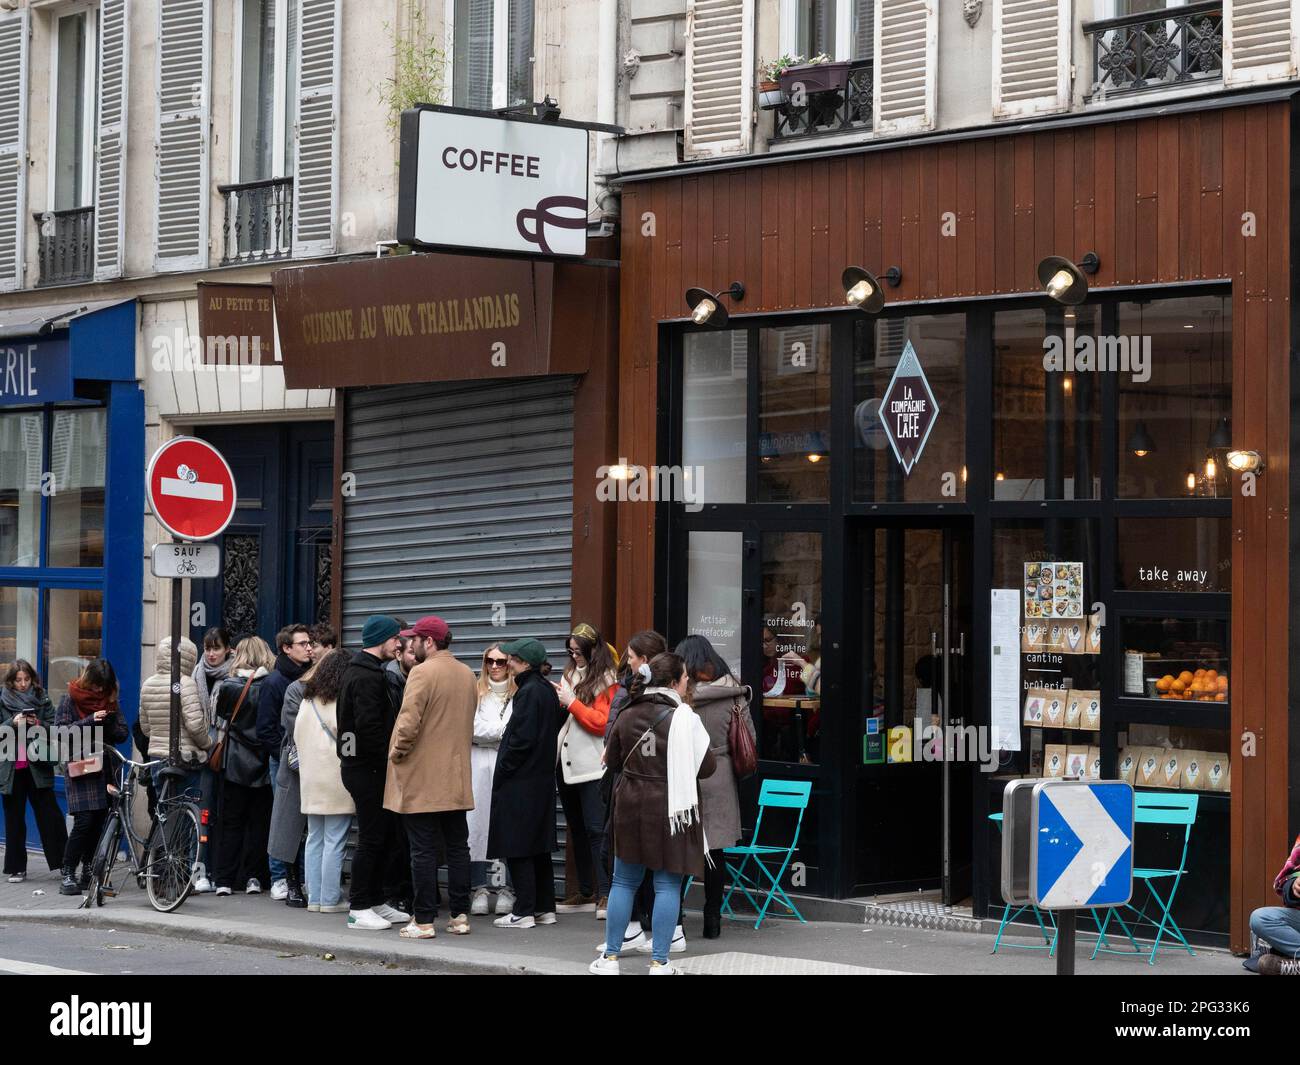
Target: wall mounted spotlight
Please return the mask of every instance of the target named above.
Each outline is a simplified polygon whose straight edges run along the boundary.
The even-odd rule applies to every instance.
[[[725,327],[729,318],[728,312],[721,301],[725,294],[738,303],[743,300],[745,292],[743,284],[735,281],[729,288],[715,294],[701,288],[689,288],[684,295],[691,312],[691,319],[697,325],[719,328]]]
[[[849,266],[842,272],[842,284],[845,290],[846,303],[868,314],[877,314],[883,309],[885,298],[880,281],[870,273],[859,267]],[[902,274],[900,269],[895,266],[889,268],[883,275],[884,280],[892,287],[896,288],[901,284]]]
[[[1085,299],[1088,291],[1087,275],[1095,274],[1099,268],[1100,262],[1096,254],[1089,251],[1077,265],[1068,259],[1058,256],[1050,256],[1041,261],[1038,267],[1038,278],[1047,295],[1065,305],[1077,305]]]
[[[1258,474],[1264,473],[1265,467],[1263,459],[1259,452],[1250,450],[1234,450],[1228,452],[1226,459],[1228,466],[1236,472],[1248,472]]]

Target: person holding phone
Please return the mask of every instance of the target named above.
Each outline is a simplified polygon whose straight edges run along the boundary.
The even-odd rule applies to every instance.
[[[62,753],[69,756],[64,760],[65,794],[68,810],[73,815],[73,825],[62,861],[63,878],[60,888],[61,895],[78,895],[89,886],[91,861],[108,811],[108,778],[104,744],[119,745],[127,740],[129,731],[118,704],[119,685],[114,668],[106,658],[95,658],[88,663],[79,677],[71,682],[59,705],[55,719],[56,726],[82,729],[81,741]]]
[[[14,742],[15,758],[0,758],[0,795],[3,801],[6,846],[3,872],[11,883],[22,883],[27,875],[26,808],[29,802],[35,816],[48,868],[53,871],[60,868],[68,840],[63,816],[54,793],[54,764],[48,760],[49,730],[54,724],[55,710],[32,665],[21,658],[8,668],[0,692],[0,737],[9,732]]]

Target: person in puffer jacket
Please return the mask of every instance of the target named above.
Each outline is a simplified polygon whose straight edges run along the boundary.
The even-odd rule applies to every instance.
[[[207,716],[193,674],[198,655],[197,648],[190,639],[182,637],[180,648],[181,719],[180,750],[181,763],[190,770],[189,775],[181,781],[182,789],[197,800],[200,796],[200,769],[206,762],[206,754],[211,744]],[[141,687],[139,723],[141,730],[148,739],[148,758],[167,759],[170,749],[171,701],[171,636],[159,640],[156,653],[156,672],[145,680]],[[159,788],[159,767],[154,767],[154,787]]]

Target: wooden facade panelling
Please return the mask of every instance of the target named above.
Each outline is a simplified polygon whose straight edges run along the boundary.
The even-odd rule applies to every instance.
[[[838,158],[773,162],[747,169],[671,176],[624,185],[619,455],[644,466],[656,462],[656,392],[660,323],[684,318],[686,287],[721,289],[739,279],[748,289],[735,314],[822,309],[844,305],[838,277],[844,265],[903,269],[903,285],[887,294],[891,303],[1036,292],[1036,264],[1044,255],[1097,253],[1101,261],[1094,288],[1226,279],[1233,283],[1233,445],[1266,452],[1269,467],[1254,496],[1233,494],[1232,737],[1256,745],[1254,758],[1233,749],[1231,933],[1234,946],[1244,945],[1249,910],[1270,902],[1273,871],[1288,844],[1288,585],[1291,307],[1291,119],[1289,103],[1279,102],[959,142],[869,150]],[[624,503],[619,505],[618,638],[653,622],[653,505]],[[958,218],[955,237],[940,232],[946,211]],[[647,211],[654,216],[654,236],[641,223]],[[1255,235],[1243,228],[1250,213]]]

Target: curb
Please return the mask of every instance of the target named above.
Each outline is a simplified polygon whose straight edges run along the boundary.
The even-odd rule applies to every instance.
[[[13,921],[40,924],[77,925],[93,928],[141,931],[189,941],[250,947],[319,956],[329,952],[339,962],[363,962],[450,974],[473,975],[575,975],[585,971],[585,966],[528,956],[493,953],[490,960],[424,941],[377,940],[354,942],[343,938],[347,935],[293,934],[244,922],[228,922],[216,929],[210,918],[196,919],[172,915],[136,913],[110,909],[34,910],[0,909],[0,922]]]

